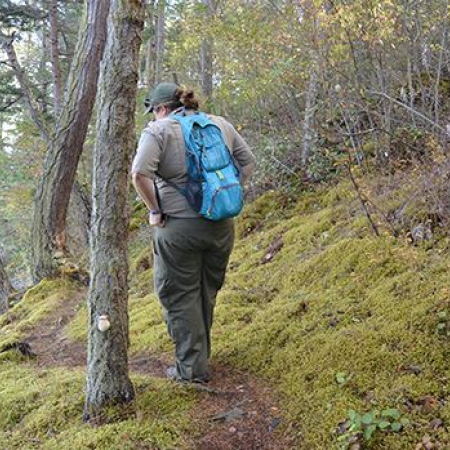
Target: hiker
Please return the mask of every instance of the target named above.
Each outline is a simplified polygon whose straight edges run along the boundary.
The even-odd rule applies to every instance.
[[[234,243],[234,219],[210,220],[196,211],[186,197],[188,174],[185,139],[180,122],[181,118],[201,117],[213,123],[212,129],[220,131],[221,139],[232,154],[240,173],[242,184],[250,176],[255,166],[255,158],[248,145],[231,124],[221,117],[197,114],[199,103],[192,91],[185,91],[173,83],[159,83],[146,99],[147,112],[153,112],[155,120],[149,123],[142,133],[132,168],[133,184],[150,211],[149,220],[154,229],[153,243],[154,253],[154,278],[155,290],[162,305],[164,318],[170,335],[175,344],[175,365],[167,368],[167,376],[177,381],[192,382],[209,382],[208,360],[211,349],[211,329],[216,296],[223,284],[227,265]]]

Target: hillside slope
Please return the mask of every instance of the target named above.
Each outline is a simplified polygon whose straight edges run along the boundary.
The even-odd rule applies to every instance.
[[[316,192],[304,193],[292,200],[280,193],[269,192],[249,206],[237,223],[238,237],[225,287],[219,295],[213,339],[213,366],[228,364],[250,373],[269,384],[278,398],[281,417],[279,433],[291,438],[294,448],[309,449],[357,448],[358,435],[348,430],[351,425],[358,426],[358,414],[366,414],[362,428],[374,427],[372,439],[363,444],[372,449],[397,449],[428,448],[426,442],[439,442],[442,449],[450,445],[450,436],[445,428],[450,422],[449,392],[448,334],[450,323],[447,314],[450,298],[449,278],[450,258],[447,251],[413,246],[401,239],[373,236],[351,189],[346,184]],[[53,448],[81,430],[74,420],[82,402],[81,384],[75,397],[53,388],[34,406],[35,393],[14,382],[14,374],[18,373],[38,390],[47,376],[50,384],[60,376],[67,381],[71,376],[75,385],[80,383],[82,373],[69,374],[62,370],[46,372],[35,382],[30,364],[13,359],[0,364],[0,392],[9,399],[0,410],[0,426],[4,431],[0,442],[10,442],[8,432],[20,443],[23,422],[37,426],[34,408],[59,408],[57,398],[70,402],[67,422],[58,420],[57,437],[46,437],[42,448]],[[152,264],[150,250],[134,246],[130,310],[132,354],[169,355],[171,348],[156,297],[152,291]],[[143,432],[142,440],[153,444],[149,448],[170,448],[175,443],[181,448],[191,448],[179,436],[181,429],[196,435],[186,415],[197,400],[187,392],[179,403],[170,384],[137,377],[139,391],[152,384],[152,399],[143,398],[149,423],[162,428],[161,434]],[[65,331],[67,338],[77,342],[85,340],[86,308],[81,307]],[[0,329],[0,344],[20,335],[21,325],[13,321]],[[170,405],[155,417],[151,411],[154,403]],[[139,434],[139,429],[129,425],[130,437]],[[50,302],[56,301],[54,289],[48,297]],[[89,442],[98,442],[91,431]],[[377,420],[377,410],[385,418]],[[352,409],[350,422],[344,423]],[[139,226],[136,218],[132,228]],[[110,437],[105,442],[117,442]],[[26,448],[9,444],[11,448]]]

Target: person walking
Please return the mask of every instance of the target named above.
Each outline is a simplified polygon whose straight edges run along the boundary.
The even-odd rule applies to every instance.
[[[204,218],[191,207],[182,191],[188,179],[185,140],[180,123],[173,118],[173,114],[185,116],[196,114],[200,106],[193,91],[186,91],[173,83],[159,83],[146,99],[146,112],[153,112],[155,119],[147,125],[141,136],[132,168],[132,179],[136,190],[149,209],[149,220],[154,229],[153,237],[155,290],[163,309],[163,315],[170,335],[175,345],[175,365],[167,368],[167,376],[177,381],[192,382],[207,382],[210,378],[208,363],[211,352],[211,330],[217,294],[224,282],[227,265],[234,243],[234,227],[233,218],[214,221]],[[255,167],[255,157],[246,142],[228,121],[218,116],[208,115],[209,119],[219,128],[225,143],[239,169],[243,183],[248,179]]]

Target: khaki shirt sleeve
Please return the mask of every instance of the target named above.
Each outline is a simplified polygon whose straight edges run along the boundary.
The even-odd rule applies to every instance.
[[[160,135],[160,131],[154,124],[150,123],[141,135],[138,146],[136,155],[133,161],[131,173],[138,173],[153,179],[155,175],[155,173],[158,169],[162,153],[162,138]]]
[[[252,164],[256,164],[256,158],[254,154],[251,150],[247,143],[230,123],[230,127],[232,134],[233,141],[232,142],[232,152],[233,156],[242,168],[243,167]]]

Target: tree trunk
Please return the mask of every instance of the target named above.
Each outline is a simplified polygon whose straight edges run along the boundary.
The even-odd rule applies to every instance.
[[[48,143],[50,139],[50,134],[47,125],[43,116],[40,112],[36,100],[30,87],[30,84],[26,75],[19,63],[13,44],[14,40],[14,36],[5,36],[0,32],[0,43],[8,58],[8,62],[15,74],[17,81],[24,96],[25,101],[27,105],[32,119],[38,128],[42,138]]]
[[[154,85],[155,79],[155,59],[154,57],[156,41],[156,37],[155,8],[155,4],[153,0],[148,3],[147,9],[147,21],[150,32],[145,53],[145,77],[142,79],[145,79],[145,86],[149,89]]]
[[[164,53],[165,43],[165,19],[166,17],[165,12],[166,4],[166,0],[158,0],[157,13],[156,29],[155,62],[155,71],[154,78],[155,84],[161,83],[163,76]]]
[[[212,96],[213,86],[213,52],[214,42],[212,37],[209,35],[203,39],[201,47],[201,69],[202,89],[203,93],[208,100],[210,100]],[[216,5],[214,0],[203,0],[203,2],[207,8],[207,12],[208,22],[211,23],[216,12]]]
[[[89,248],[91,215],[92,209],[91,205],[90,192],[88,192],[75,180],[72,190],[67,215],[67,224],[66,228],[68,252],[75,261],[79,261],[85,257]]]
[[[86,13],[80,24],[80,32],[76,50],[66,89],[66,101],[56,128],[55,135],[49,145],[44,166],[44,172],[36,193],[35,206],[32,227],[32,246],[31,250],[33,278],[37,281],[46,276],[52,276],[58,271],[54,256],[55,251],[66,252],[66,239],[65,234],[66,218],[70,195],[92,112],[96,94],[99,69],[106,39],[106,20],[109,8],[109,0],[99,1],[87,0]]]
[[[0,315],[7,313],[9,308],[9,304],[8,302],[10,290],[11,289],[9,279],[6,272],[1,258],[0,259]]]
[[[99,107],[97,119],[97,137],[94,154],[94,167],[91,274],[91,282],[88,302],[89,324],[87,391],[84,418],[89,421],[102,422],[105,418],[106,407],[113,405],[133,405],[134,390],[128,374],[128,292],[127,277],[128,273],[127,246],[129,219],[128,197],[130,157],[135,143],[134,118],[135,114],[141,32],[143,25],[144,2],[136,0],[111,0],[112,7],[108,23],[108,39],[101,69]],[[102,332],[98,327],[100,316],[107,316],[111,328]],[[124,408],[129,412],[133,408]]]
[[[314,127],[315,123],[315,118],[317,106],[318,88],[318,82],[319,84],[316,61],[311,61],[310,78],[306,95],[306,97],[303,126],[303,136],[301,160],[303,170],[307,173],[309,166],[309,159],[315,148],[317,140],[317,134]]]
[[[4,140],[3,129],[3,125],[4,123],[2,115],[0,111],[0,154],[3,153],[5,145]]]
[[[62,90],[62,80],[60,62],[59,43],[58,45],[59,35],[59,27],[57,15],[58,7],[58,0],[50,0],[49,4],[50,26],[50,51],[52,68],[53,88],[53,94],[55,117],[59,117],[61,108]]]

